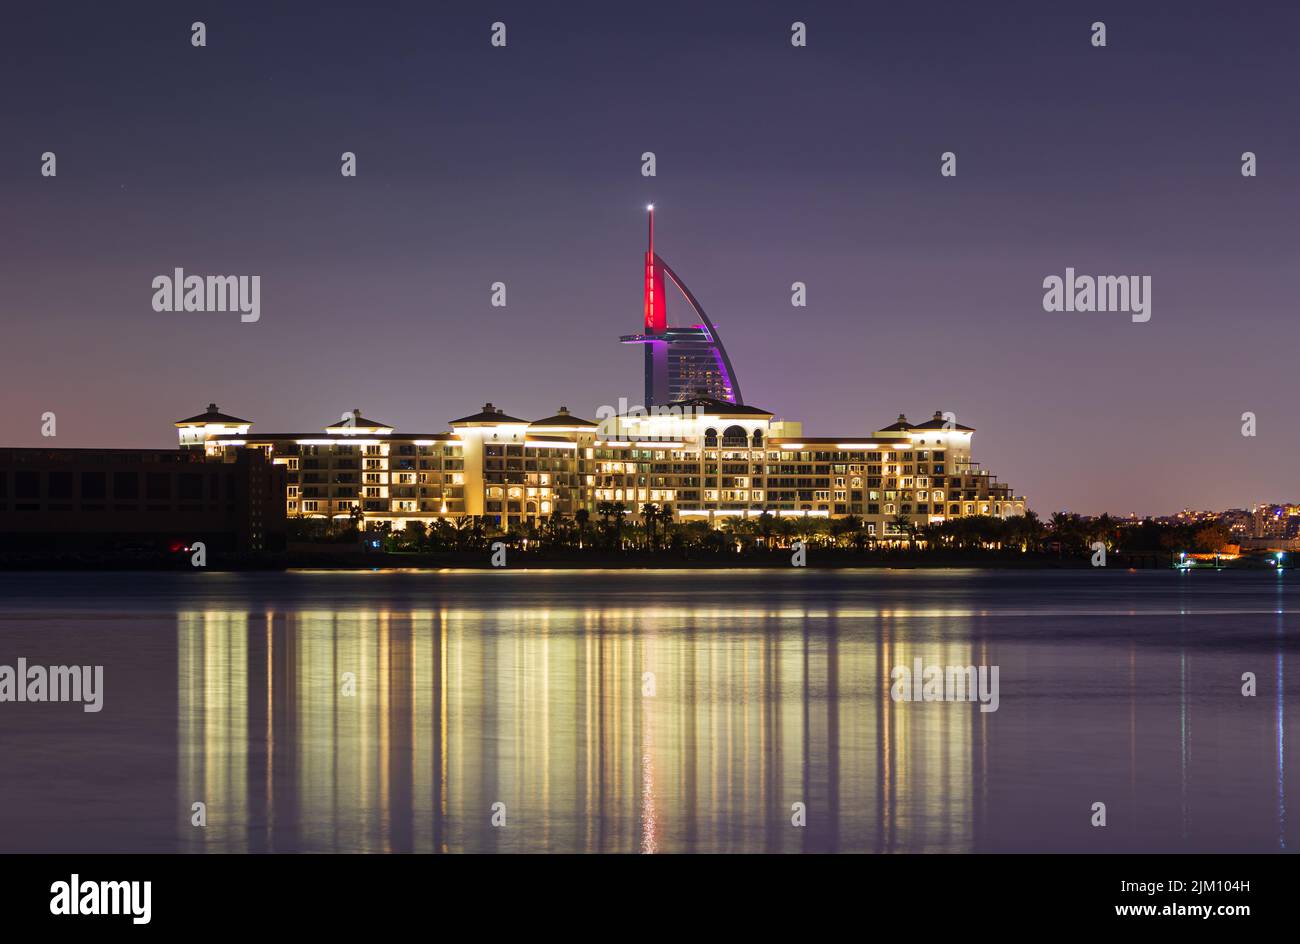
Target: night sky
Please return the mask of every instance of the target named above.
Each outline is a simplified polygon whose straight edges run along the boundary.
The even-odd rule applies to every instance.
[[[267,431],[317,430],[351,407],[406,431],[435,432],[488,401],[528,419],[567,405],[581,416],[642,393],[641,350],[616,340],[639,329],[646,202],[657,204],[657,250],[691,287],[723,334],[747,402],[804,422],[806,435],[862,436],[905,414],[920,421],[942,408],[976,429],[975,456],[1041,511],[1152,513],[1298,499],[1297,367],[1300,14],[1293,3],[1119,3],[881,3],[170,3],[14,4],[4,14],[0,111],[1,446],[173,446],[172,422],[213,402]],[[243,325],[237,313],[155,313],[150,280],[178,266],[193,274],[261,275],[261,322]],[[1070,266],[1080,273],[1152,276],[1152,317],[1042,310],[1043,279]],[[790,284],[807,282],[809,307],[791,308]],[[957,152],[958,177],[940,177],[940,153]],[[792,21],[807,23],[808,48],[790,46]],[[56,152],[58,177],[40,176],[41,152]],[[358,177],[340,176],[341,152],[356,152]],[[508,307],[489,305],[492,282],[507,283]],[[40,437],[42,412],[57,413],[57,438]],[[1258,154],[1259,177],[1239,173],[1244,150]],[[192,21],[207,23],[207,48],[190,45]],[[1108,47],[1092,47],[1090,23],[1106,22]],[[1258,414],[1258,437],[1241,436],[1242,412]],[[657,153],[657,177],[641,176],[641,152]],[[506,22],[508,46],[489,45],[494,20]],[[670,294],[670,320],[687,317]]]

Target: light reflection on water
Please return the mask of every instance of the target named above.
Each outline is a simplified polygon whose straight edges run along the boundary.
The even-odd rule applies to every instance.
[[[30,659],[96,648],[106,667],[106,718],[116,690],[126,724],[68,715],[32,726],[0,711],[9,757],[0,796],[0,847],[260,851],[487,852],[532,851],[709,852],[1282,849],[1296,837],[1286,818],[1286,731],[1296,697],[1286,671],[1289,590],[1271,575],[930,572],[757,573],[656,575],[602,572],[518,575],[370,574],[209,575],[177,584],[173,575],[119,575],[123,586],[68,574],[59,597],[13,582],[0,615],[0,631]],[[1000,665],[1000,709],[983,714],[972,704],[906,704],[889,699],[890,670],[919,658],[927,665]],[[65,776],[61,799],[90,794],[80,840],[67,840],[78,816],[21,777]],[[85,759],[110,743],[122,770]],[[1090,827],[1092,803],[1107,803],[1108,827]],[[1244,671],[1257,673],[1259,697],[1240,695]],[[189,825],[194,801],[207,803],[207,828]],[[796,802],[806,807],[806,827],[791,825]]]
[[[181,798],[208,797],[209,810],[229,810],[221,824],[185,833],[203,845],[230,851],[247,849],[249,817],[271,828],[266,843],[294,848],[387,851],[834,849],[840,835],[873,836],[871,849],[955,850],[970,847],[974,728],[978,713],[965,704],[950,711],[906,712],[889,699],[888,668],[917,656],[941,664],[971,664],[966,641],[909,643],[885,620],[878,640],[847,643],[776,615],[741,633],[718,618],[664,610],[550,614],[543,610],[476,613],[442,611],[266,614],[181,613],[179,619]],[[795,801],[811,810],[806,829],[790,827]],[[490,827],[492,804],[505,803],[506,828]],[[343,694],[344,672],[355,673],[356,696]],[[883,833],[870,826],[881,816],[889,826]]]

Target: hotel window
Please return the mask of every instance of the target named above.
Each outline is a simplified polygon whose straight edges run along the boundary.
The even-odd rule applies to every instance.
[[[895,512],[895,505],[891,503],[887,503],[885,506],[885,514],[889,515],[893,515]]]
[[[314,512],[318,510],[318,502],[313,500],[307,500],[303,502],[303,512]]]

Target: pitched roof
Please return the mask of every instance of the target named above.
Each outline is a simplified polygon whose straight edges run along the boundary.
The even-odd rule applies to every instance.
[[[975,428],[952,422],[950,423],[946,420],[943,411],[936,411],[932,419],[927,422],[915,425],[911,428],[918,429],[953,429],[961,431],[969,431],[973,432]]]
[[[534,427],[556,426],[560,427],[571,426],[585,426],[595,428],[600,424],[571,415],[567,407],[562,406],[555,415],[534,421],[530,425]]]
[[[328,425],[325,429],[344,429],[348,428],[371,429],[385,428],[392,429],[391,425],[368,419],[362,416],[359,409],[354,409],[347,418]]]
[[[932,419],[920,424],[909,423],[904,414],[899,414],[897,422],[882,428],[878,432],[904,432],[912,430],[941,429],[952,429],[973,432],[974,428],[953,422],[949,424],[942,411],[936,411]]]
[[[511,423],[527,425],[528,421],[504,414],[500,409],[494,407],[492,403],[488,402],[484,406],[483,410],[475,414],[450,421],[450,425],[487,424],[506,424]]]
[[[251,425],[252,422],[220,412],[215,403],[210,403],[205,412],[192,417],[176,421],[174,425],[178,426],[215,424],[238,425]]]
[[[701,395],[697,395],[686,399],[675,401],[667,406],[688,408],[701,413],[729,416],[736,415],[765,416],[770,417],[774,415],[770,412],[753,406],[732,403],[727,401]]]

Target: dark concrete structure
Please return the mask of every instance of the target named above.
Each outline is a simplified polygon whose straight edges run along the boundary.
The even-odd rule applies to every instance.
[[[174,450],[4,448],[0,450],[0,549],[9,551],[92,550],[157,550],[203,542],[209,549],[241,552],[282,549],[286,541],[285,468],[270,464],[259,450],[244,451],[232,462],[208,461],[201,451]]]

